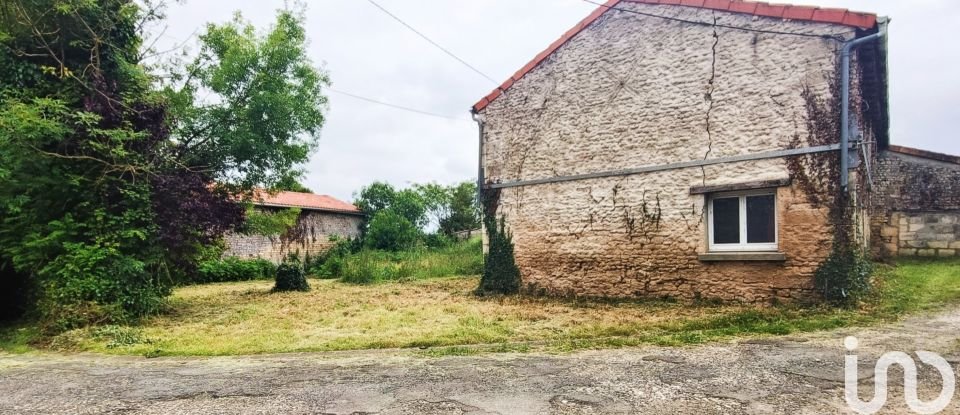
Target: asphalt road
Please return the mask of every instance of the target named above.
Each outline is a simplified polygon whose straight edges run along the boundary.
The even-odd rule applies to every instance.
[[[500,354],[465,357],[429,358],[415,352],[399,350],[324,354],[299,354],[214,358],[146,358],[87,355],[0,355],[0,414],[53,414],[122,413],[155,414],[217,413],[353,414],[360,413],[401,414],[572,414],[619,413],[674,414],[850,413],[843,397],[843,339],[850,334],[860,338],[861,397],[873,394],[872,369],[875,359],[887,351],[929,350],[941,354],[956,367],[960,360],[960,308],[914,317],[897,325],[821,333],[795,337],[722,343],[680,348],[649,347],[560,354]],[[909,413],[902,398],[903,372],[891,371],[891,398],[883,413]],[[940,391],[940,376],[930,368],[921,368],[921,399],[933,399]],[[944,413],[960,414],[960,394]]]

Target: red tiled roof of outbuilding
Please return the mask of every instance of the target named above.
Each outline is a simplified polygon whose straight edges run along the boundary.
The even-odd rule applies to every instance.
[[[473,106],[473,112],[479,112],[550,55],[606,12],[622,2],[658,5],[670,5],[692,7],[753,15],[757,16],[835,24],[865,29],[873,28],[877,22],[876,14],[851,11],[843,9],[768,3],[740,0],[609,0],[569,30],[501,85]]]
[[[327,195],[323,195],[285,191],[281,191],[274,194],[270,194],[266,192],[260,191],[254,197],[253,204],[262,206],[293,207],[305,209],[347,213],[354,214],[361,214],[361,210],[354,205],[337,199]]]

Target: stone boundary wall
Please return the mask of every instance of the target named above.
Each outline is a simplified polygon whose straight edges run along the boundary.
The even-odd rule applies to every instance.
[[[223,256],[243,258],[261,258],[269,260],[275,263],[279,263],[289,255],[294,254],[303,259],[307,256],[313,257],[326,251],[335,244],[330,238],[334,236],[341,238],[359,238],[362,216],[356,215],[310,210],[303,209],[299,218],[296,227],[287,237],[274,236],[230,234],[225,237],[227,248]]]
[[[891,239],[886,248],[889,252],[895,252],[899,256],[951,257],[960,255],[960,211],[949,213],[932,212],[920,213],[904,213],[896,212],[891,214],[890,223],[883,227],[882,235]]]
[[[878,257],[911,256],[954,256],[960,254],[960,158],[916,149],[892,146],[890,150],[884,151],[878,159],[874,178],[875,190],[872,195],[873,215],[874,254]]]

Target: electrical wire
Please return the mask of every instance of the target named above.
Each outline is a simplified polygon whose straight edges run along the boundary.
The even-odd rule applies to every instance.
[[[389,103],[343,91],[338,90],[331,88],[327,88],[329,91],[356,99],[371,103],[389,107],[400,110],[402,110],[419,114],[452,120],[465,121],[470,121],[469,119],[456,117],[420,110],[404,106]]]
[[[377,3],[373,0],[369,0],[367,1],[401,24],[418,35],[419,36],[451,57],[458,61],[473,71],[486,79],[496,85],[499,85],[499,82],[492,78],[439,44],[428,37],[424,34],[389,11]]]
[[[696,25],[723,28],[742,31],[783,35],[791,35],[795,36],[831,39],[843,42],[845,33],[829,34],[819,34],[779,31],[743,27],[702,21],[690,20],[631,10],[610,6],[591,0],[581,0],[587,3],[613,10],[650,17]]]

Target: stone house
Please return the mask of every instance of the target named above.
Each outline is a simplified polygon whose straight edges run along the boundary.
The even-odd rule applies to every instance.
[[[804,299],[813,296],[813,273],[830,253],[836,234],[850,235],[866,249],[871,241],[889,251],[909,254],[920,222],[933,221],[872,206],[884,198],[875,191],[897,187],[910,193],[896,169],[905,156],[888,143],[885,19],[869,13],[732,0],[609,0],[472,108],[480,130],[480,183],[486,211],[505,221],[515,243],[515,257],[527,288],[552,294],[615,297],[713,298],[754,302]],[[850,56],[847,165],[842,167],[843,50]],[[956,209],[957,187],[948,188],[953,202],[922,207]],[[955,216],[936,216],[943,226],[956,220]],[[939,184],[960,181],[955,170]],[[918,167],[936,180],[943,172]],[[951,163],[925,160],[916,165],[938,164]],[[903,195],[904,210],[914,199]]]
[[[282,209],[299,208],[301,211],[296,224],[287,234],[280,236],[230,234],[225,237],[226,251],[223,255],[244,258],[263,258],[278,263],[292,253],[300,257],[314,256],[328,250],[334,243],[330,237],[335,237],[343,239],[359,237],[361,224],[364,218],[360,209],[349,203],[324,195],[283,191],[275,194],[264,194],[254,200],[254,208],[273,212]]]
[[[897,256],[908,256],[947,257],[960,255],[960,157],[892,145],[881,154],[875,172],[872,204],[874,211],[871,217],[874,237],[873,246],[875,254],[882,257]]]

